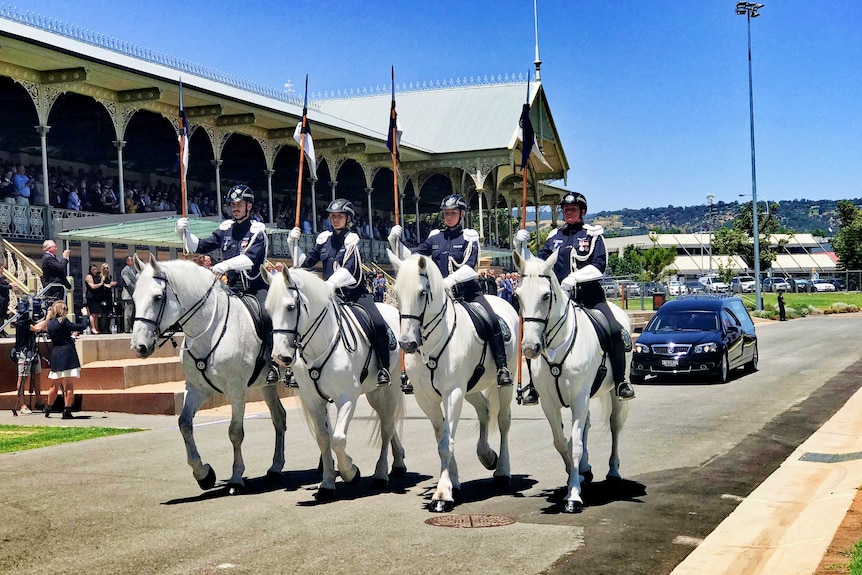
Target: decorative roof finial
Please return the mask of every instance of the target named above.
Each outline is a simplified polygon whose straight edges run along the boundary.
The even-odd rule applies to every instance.
[[[536,40],[535,45],[535,60],[534,62],[536,70],[536,81],[541,82],[540,74],[541,62],[539,51],[538,27],[537,8],[537,0],[534,0],[534,18],[535,36]]]

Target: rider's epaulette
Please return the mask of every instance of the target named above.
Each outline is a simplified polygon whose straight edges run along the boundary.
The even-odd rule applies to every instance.
[[[326,243],[333,233],[329,231],[324,231],[320,233],[319,234],[316,239],[316,244],[318,245],[322,245]]]
[[[354,232],[349,232],[345,237],[344,242],[345,246],[353,246],[359,244],[360,240],[359,235]]]
[[[222,222],[221,223],[218,228],[218,229],[222,231],[226,231],[231,229],[234,223],[234,220],[230,219],[232,220],[226,220]]]
[[[261,233],[261,232],[265,233],[266,227],[264,223],[259,221],[253,220],[250,225],[250,231],[253,233]]]
[[[463,229],[463,236],[466,241],[475,242],[479,242],[479,235],[477,231],[473,229]]]
[[[555,236],[557,233],[559,229],[560,228],[555,228],[549,233],[546,239],[549,239]]]
[[[428,238],[429,238],[440,233],[440,230],[438,229],[435,229],[431,230],[428,236]]]

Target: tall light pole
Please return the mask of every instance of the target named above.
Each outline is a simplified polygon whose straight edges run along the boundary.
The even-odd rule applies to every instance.
[[[747,16],[748,39],[748,62],[749,76],[750,122],[751,159],[752,187],[753,234],[755,285],[756,310],[761,312],[762,308],[760,273],[759,232],[756,187],[756,172],[754,126],[753,88],[752,75],[751,41],[750,20],[760,15],[758,11],[765,5],[758,3],[741,1],[736,4],[736,14]]]
[[[711,276],[713,267],[712,264],[712,244],[711,246],[712,238],[712,226],[713,228],[712,216],[713,202],[715,197],[714,194],[709,193],[706,197],[707,203],[707,226],[709,245],[709,273]]]

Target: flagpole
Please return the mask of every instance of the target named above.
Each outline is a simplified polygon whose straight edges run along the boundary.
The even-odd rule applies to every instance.
[[[391,69],[392,102],[391,104],[389,137],[392,143],[391,151],[392,155],[393,171],[394,218],[394,224],[399,226],[400,220],[397,161],[398,157],[397,124],[397,116],[395,104],[394,69],[394,64]],[[405,355],[403,349],[400,351],[401,369],[401,374],[400,379],[403,392],[408,393],[412,392],[412,387],[408,380],[405,368]],[[396,241],[396,253],[397,257],[401,257],[400,237]]]
[[[526,226],[527,183],[527,175],[529,164],[529,156],[525,154],[524,150],[526,150],[528,145],[532,148],[532,141],[528,144],[522,131],[522,201],[520,213],[520,229],[525,230]],[[522,347],[523,333],[524,323],[523,316],[519,313],[519,331],[518,354],[517,395],[519,404],[521,403],[523,374],[522,373],[523,352]],[[525,106],[528,115],[530,100],[529,77],[528,72],[527,81],[527,98]],[[525,243],[522,252],[522,257],[526,258],[526,252],[527,248]],[[538,227],[536,231],[538,240]]]
[[[183,218],[187,218],[187,196],[186,175],[185,156],[187,139],[186,135],[187,131],[187,125],[184,119],[184,111],[182,95],[182,82],[180,76],[179,81],[179,149],[180,182],[181,194],[181,214]],[[183,233],[183,255],[189,255],[190,251],[188,247],[187,236]]]
[[[295,216],[295,227],[299,227],[300,223],[301,194],[304,166],[304,157],[306,136],[307,118],[307,98],[308,74],[306,74],[305,89],[305,97],[302,115],[302,134],[300,146],[299,164]],[[298,256],[299,246],[295,245],[293,251],[292,258],[293,266],[298,267]]]

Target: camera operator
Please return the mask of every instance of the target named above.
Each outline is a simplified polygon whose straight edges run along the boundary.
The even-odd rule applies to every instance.
[[[36,399],[35,408],[38,410],[43,408],[41,394],[41,357],[38,351],[37,334],[44,331],[47,327],[48,321],[44,311],[43,301],[29,297],[20,301],[17,309],[15,343],[11,353],[18,366],[18,385],[15,405],[12,410],[13,416],[17,416],[19,411],[23,414],[31,414],[33,394],[35,392]],[[27,406],[24,401],[24,392],[28,377],[30,381],[31,405]]]

